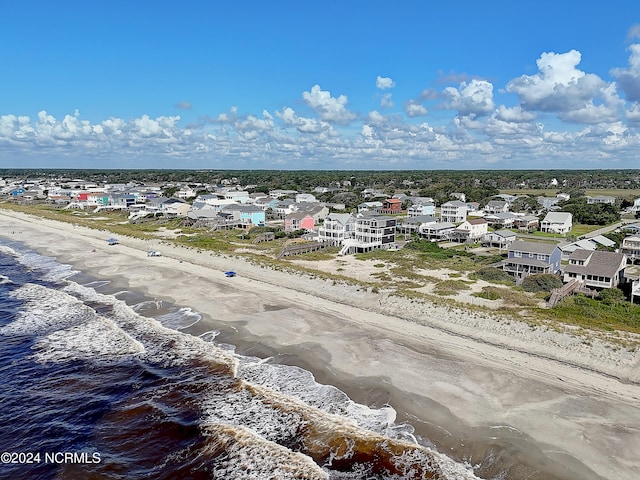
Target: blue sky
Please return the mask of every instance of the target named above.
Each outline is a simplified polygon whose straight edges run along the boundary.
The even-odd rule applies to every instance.
[[[569,0],[458,2],[330,0],[317,3],[294,1],[113,1],[109,2],[43,1],[4,1],[0,18],[0,167],[93,168],[332,169],[486,169],[640,168],[640,5],[635,1],[586,2]]]

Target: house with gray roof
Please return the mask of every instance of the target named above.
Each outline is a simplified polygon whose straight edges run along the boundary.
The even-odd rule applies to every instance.
[[[438,241],[443,241],[451,239],[453,235],[453,231],[456,229],[456,224],[449,222],[440,222],[436,223],[422,224],[419,228],[418,232],[420,237],[423,238]]]
[[[230,213],[233,217],[234,220],[238,220],[243,226],[264,226],[265,222],[265,211],[261,208],[253,205],[239,204],[225,206],[222,210],[223,212]]]
[[[510,212],[500,212],[498,213],[485,215],[484,218],[488,224],[494,228],[499,228],[505,229],[512,228],[515,220],[517,217],[516,215]]]
[[[378,201],[367,201],[369,202],[364,202],[357,205],[357,213],[376,212],[382,208],[382,202]]]
[[[438,218],[432,215],[421,215],[419,216],[406,217],[399,220],[397,224],[397,231],[404,233],[414,233],[418,232],[421,225],[434,224],[438,222]]]
[[[428,215],[435,215],[435,204],[431,202],[426,202],[424,203],[416,203],[411,205],[407,210],[407,217],[414,217]]]
[[[557,204],[562,200],[556,197],[550,197],[538,196],[537,199],[538,204],[540,205],[542,209],[544,209],[548,210],[557,205]]]
[[[609,248],[616,246],[616,242],[608,238],[603,235],[595,235],[597,236],[590,237],[589,240],[601,246]]]
[[[582,239],[577,241],[565,243],[558,245],[562,252],[562,260],[568,260],[571,255],[577,250],[594,251],[598,248],[598,244],[588,239]]]
[[[542,232],[555,233],[565,235],[571,231],[572,227],[572,214],[568,212],[548,212],[540,224],[540,231]]]
[[[616,288],[624,282],[624,272],[627,262],[626,254],[604,251],[593,251],[578,249],[573,252],[569,258],[569,264],[563,268],[563,281],[566,283],[573,279],[583,282],[588,287],[601,289],[606,288]]]
[[[504,200],[491,200],[484,206],[484,211],[489,214],[504,213],[509,210],[509,203]]]
[[[604,204],[615,205],[616,199],[615,197],[611,196],[599,195],[595,195],[597,196],[586,196],[587,202],[587,204]]]
[[[456,227],[452,233],[451,239],[460,243],[467,242],[472,242],[481,240],[488,232],[488,224],[483,218],[478,218],[476,219],[466,220]]]
[[[483,241],[483,245],[491,247],[507,248],[517,239],[516,233],[511,230],[506,229],[502,229],[487,233],[484,237]]]
[[[305,213],[310,215],[314,218],[314,222],[317,223],[324,220],[329,214],[329,208],[321,203],[316,203],[302,202],[297,204],[297,212]]]
[[[460,223],[466,220],[467,212],[467,205],[463,201],[457,200],[453,200],[445,203],[441,205],[441,222]]]
[[[513,227],[523,232],[530,232],[534,231],[538,228],[539,224],[539,220],[537,216],[533,215],[524,215],[520,216],[516,216],[513,221]]]
[[[638,224],[628,224],[621,227],[620,229],[626,232],[629,232],[633,234],[640,234],[640,223],[636,223]]]
[[[341,245],[343,240],[348,239],[353,237],[355,228],[355,217],[350,214],[346,214],[330,213],[325,219],[323,223],[318,229],[318,241],[329,243],[332,245]]]

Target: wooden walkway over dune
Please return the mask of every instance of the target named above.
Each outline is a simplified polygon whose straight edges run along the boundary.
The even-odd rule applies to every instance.
[[[280,259],[287,256],[296,255],[306,253],[323,249],[332,246],[327,242],[306,242],[304,243],[298,243],[284,246],[282,250],[279,253],[276,258]]]

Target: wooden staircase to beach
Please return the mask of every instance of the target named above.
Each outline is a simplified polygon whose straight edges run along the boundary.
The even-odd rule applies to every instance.
[[[551,295],[547,303],[548,308],[553,307],[567,296],[579,293],[592,297],[594,297],[597,293],[596,291],[586,287],[583,282],[572,278],[570,281],[561,287],[551,291]]]
[[[551,295],[547,303],[550,308],[554,306],[567,296],[573,294],[581,285],[581,283],[574,279],[571,279],[570,281],[561,287],[552,290]]]

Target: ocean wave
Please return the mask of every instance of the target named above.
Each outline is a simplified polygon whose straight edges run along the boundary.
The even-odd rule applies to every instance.
[[[112,282],[108,280],[96,280],[85,284],[86,287],[96,288],[100,288],[104,286],[108,285]]]
[[[41,255],[31,251],[24,251],[15,249],[6,245],[0,245],[0,253],[14,257],[21,264],[30,269],[38,271],[42,279],[47,281],[58,282],[68,278],[78,273],[78,270],[72,269],[71,265],[64,264],[57,262],[55,258]]]
[[[34,356],[36,360],[43,363],[54,361],[76,360],[81,359],[86,360],[90,359],[102,362],[112,362],[140,355],[145,352],[144,346],[120,329],[110,320],[98,317],[85,323],[57,331],[39,339],[33,347],[37,352]]]
[[[14,320],[10,323],[0,328],[0,335],[39,335],[83,323],[96,317],[95,311],[82,302],[59,291],[37,284],[28,283],[9,293],[9,297],[23,301],[23,308],[17,313]]]
[[[246,358],[240,360],[238,371],[238,377],[250,383],[267,387],[271,389],[296,398],[327,413],[342,415],[354,420],[360,427],[382,434],[396,436],[402,435],[407,436],[413,433],[413,428],[408,425],[401,426],[394,423],[396,419],[396,412],[392,407],[372,408],[352,401],[346,394],[336,387],[318,383],[311,372],[295,366],[268,364],[262,361],[252,361]]]
[[[203,424],[207,427],[215,427],[223,425],[246,429],[258,439],[279,444],[295,450],[311,458],[327,472],[337,471],[342,472],[356,471],[381,478],[421,479],[426,478],[463,480],[477,478],[469,467],[455,462],[447,457],[429,448],[398,439],[393,439],[361,427],[352,419],[325,412],[300,400],[265,387],[239,381],[233,393],[219,394],[213,391],[203,403],[204,411]]]
[[[70,281],[62,290],[79,299],[83,302],[88,302],[108,305],[112,307],[111,319],[130,336],[145,346],[145,356],[149,362],[170,366],[183,366],[192,363],[208,363],[214,369],[218,368],[235,374],[237,367],[237,361],[234,356],[210,343],[204,342],[197,337],[163,326],[158,320],[140,315],[124,302],[111,295],[100,294],[93,289]]]
[[[0,244],[0,253],[14,257],[18,257],[19,256],[18,252],[14,249],[6,245]]]
[[[225,478],[237,480],[272,479],[287,480],[294,479],[321,480],[330,479],[329,475],[308,456],[291,450],[278,444],[256,436],[254,432],[244,427],[233,425],[216,424],[206,426],[204,430],[210,437],[207,448],[213,455],[217,454],[221,457],[211,469],[212,478]]]

